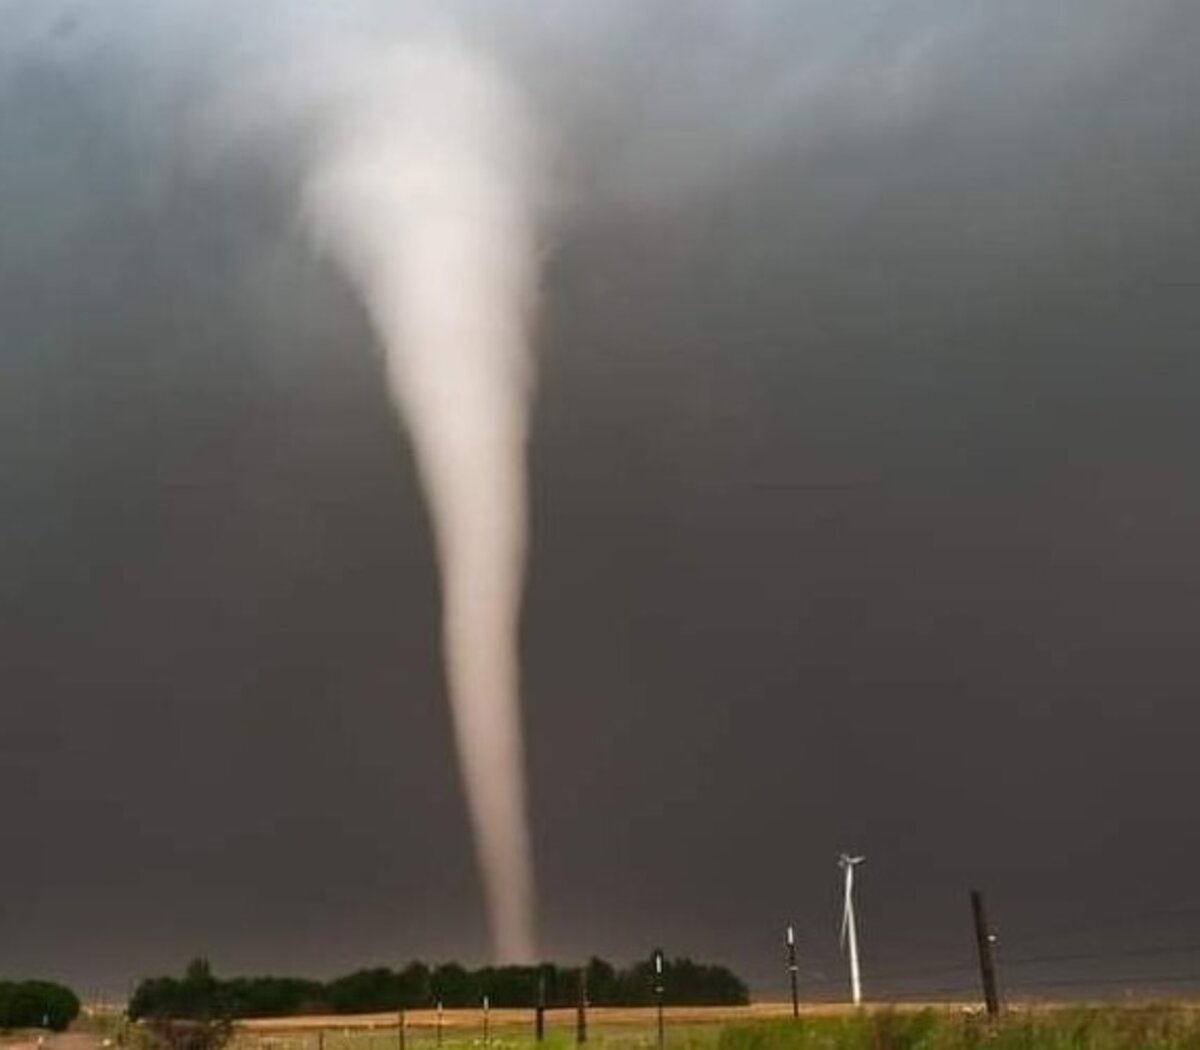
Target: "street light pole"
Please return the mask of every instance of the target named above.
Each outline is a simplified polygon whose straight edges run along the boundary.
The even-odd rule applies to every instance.
[[[663,955],[661,950],[656,950],[654,958],[655,976],[655,990],[657,1010],[657,1040],[658,1050],[664,1050],[665,1041],[663,1003],[664,994],[663,971]]]
[[[793,926],[789,924],[786,929],[786,938],[793,1018],[798,1020],[799,1014],[798,989],[798,973],[795,934]]]

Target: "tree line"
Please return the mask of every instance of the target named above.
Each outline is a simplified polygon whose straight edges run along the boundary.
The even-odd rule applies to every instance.
[[[441,1003],[446,1008],[479,1007],[485,995],[493,1007],[533,1008],[542,990],[546,1007],[573,1006],[579,999],[581,976],[586,976],[587,1000],[594,1005],[639,1006],[655,1003],[655,974],[651,959],[618,968],[595,956],[583,967],[564,967],[548,963],[536,966],[504,966],[469,969],[453,961],[433,967],[415,961],[396,971],[385,967],[364,969],[324,982],[305,978],[270,976],[216,978],[206,960],[193,960],[182,978],[166,976],[145,979],[138,984],[129,1003],[129,1016],[134,1019],[171,1017],[200,1019],[220,1016],[243,1018],[331,1013],[346,1014],[429,1008]],[[667,1005],[740,1005],[749,1001],[745,982],[725,967],[699,963],[687,958],[664,959],[663,999]]]
[[[79,1013],[81,1004],[76,994],[70,989],[54,982],[32,980],[28,981],[0,981],[0,1030],[28,1028],[47,1028],[58,1032],[66,1029]]]

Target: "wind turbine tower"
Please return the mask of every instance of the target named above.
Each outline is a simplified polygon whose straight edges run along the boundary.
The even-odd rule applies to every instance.
[[[839,859],[839,866],[844,870],[845,892],[841,936],[849,954],[852,1000],[855,1006],[861,1005],[862,997],[856,922],[853,899],[854,868],[866,859],[862,856],[853,856],[843,853]]]

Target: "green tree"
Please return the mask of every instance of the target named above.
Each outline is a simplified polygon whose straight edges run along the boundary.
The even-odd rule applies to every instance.
[[[478,1005],[484,992],[478,975],[469,972],[456,962],[439,965],[433,972],[431,978],[431,986],[435,1000],[441,1002],[447,1007],[466,1007]]]
[[[65,1030],[80,1012],[80,1001],[72,990],[60,984],[46,981],[24,981],[20,982],[0,982],[0,1029],[45,1027],[55,1031]]]

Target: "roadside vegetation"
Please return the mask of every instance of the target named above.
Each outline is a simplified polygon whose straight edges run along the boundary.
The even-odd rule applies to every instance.
[[[79,1014],[81,1004],[75,993],[63,985],[48,981],[31,980],[27,981],[0,981],[0,1030],[33,1029],[65,1030]]]
[[[975,1050],[1200,1050],[1200,1009],[1178,1006],[1070,1008],[1066,1007],[1011,1011],[993,1023],[981,1014],[941,1010],[906,1013],[883,1011],[836,1017],[818,1017],[722,1026],[714,1050]]]

